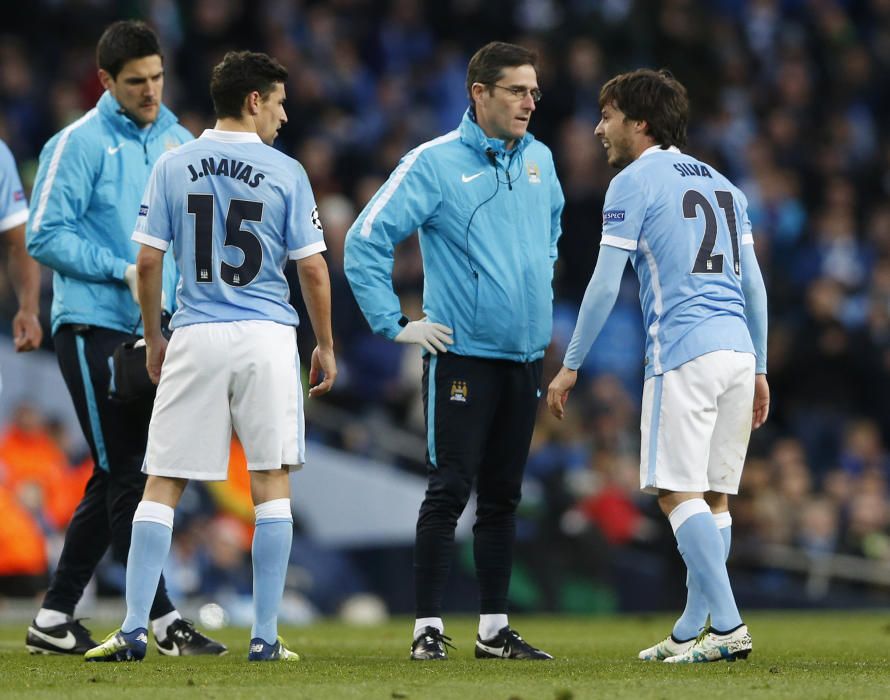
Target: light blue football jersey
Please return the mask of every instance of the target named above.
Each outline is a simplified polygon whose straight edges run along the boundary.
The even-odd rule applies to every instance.
[[[669,371],[703,354],[725,349],[754,354],[754,348],[745,318],[745,300],[741,283],[741,245],[754,245],[745,196],[714,168],[673,148],[663,150],[656,146],[647,150],[613,179],[604,198],[602,244],[628,250],[640,283],[640,296],[647,339],[645,378]]]
[[[28,204],[22,186],[14,158],[7,145],[0,139],[0,233],[7,231],[27,221],[28,215]]]
[[[177,308],[170,325],[175,328],[195,323],[248,320],[267,320],[298,326],[297,314],[288,301],[289,291],[283,268],[288,258],[297,260],[325,250],[323,233],[311,187],[304,169],[297,161],[262,143],[256,134],[207,129],[201,137],[164,154],[155,164],[142,201],[133,240],[165,251],[171,243],[180,277],[176,295]]]

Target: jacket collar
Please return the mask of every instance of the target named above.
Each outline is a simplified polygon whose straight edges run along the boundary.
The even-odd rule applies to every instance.
[[[150,141],[164,133],[168,128],[178,122],[176,116],[166,107],[162,103],[156,120],[150,128],[143,131],[134,121],[121,111],[121,106],[109,91],[105,91],[97,103],[97,108],[102,116],[111,124],[116,131],[130,138],[136,138],[140,140]]]
[[[461,141],[485,157],[490,148],[500,157],[506,155],[504,140],[488,137],[477,123],[472,109],[468,108],[464,114],[459,129]],[[525,136],[518,141],[510,153],[524,151],[534,140],[534,136],[527,131]]]

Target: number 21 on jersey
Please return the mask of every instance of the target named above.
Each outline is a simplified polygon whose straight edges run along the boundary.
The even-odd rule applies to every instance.
[[[684,218],[689,219],[697,219],[700,211],[704,217],[705,229],[691,274],[718,274],[723,272],[724,255],[713,253],[717,238],[718,226],[717,216],[709,200],[698,190],[688,190],[684,195],[682,203]],[[732,268],[736,276],[741,276],[739,253],[739,241],[733,196],[729,191],[715,191],[718,204],[724,216],[732,245]]]

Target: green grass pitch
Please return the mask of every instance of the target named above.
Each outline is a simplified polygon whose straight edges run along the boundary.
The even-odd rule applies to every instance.
[[[491,700],[670,699],[687,697],[699,699],[802,698],[809,700],[856,698],[890,698],[890,613],[759,613],[746,616],[754,641],[754,651],[747,661],[678,667],[636,661],[637,650],[654,643],[669,631],[672,619],[666,616],[587,618],[513,616],[510,621],[526,638],[557,656],[550,663],[473,659],[475,618],[447,618],[448,630],[457,647],[446,662],[412,662],[407,659],[411,621],[403,618],[377,627],[350,627],[333,622],[282,630],[290,645],[303,656],[299,663],[250,664],[246,661],[247,631],[228,628],[215,633],[232,649],[227,657],[191,659],[159,657],[151,645],[145,662],[124,664],[86,664],[78,658],[28,655],[23,646],[24,626],[0,626],[0,698],[57,699],[131,698],[274,699]],[[112,626],[89,622],[95,636],[100,639]]]

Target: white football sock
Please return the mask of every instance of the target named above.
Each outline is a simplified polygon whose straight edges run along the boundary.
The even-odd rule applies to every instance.
[[[44,608],[41,608],[38,612],[34,620],[37,626],[44,628],[51,627],[62,624],[71,620],[70,616],[62,612]]]
[[[428,617],[426,618],[420,618],[416,619],[414,628],[413,639],[416,639],[421,636],[426,627],[434,627],[444,634],[444,624],[442,618],[438,617]]]
[[[508,625],[508,618],[507,614],[481,614],[479,624],[479,638],[484,641],[491,639],[497,635],[500,630]]]
[[[178,619],[182,617],[178,610],[174,610],[161,617],[151,621],[152,630],[158,642],[164,642],[167,637],[167,630],[168,626]]]

